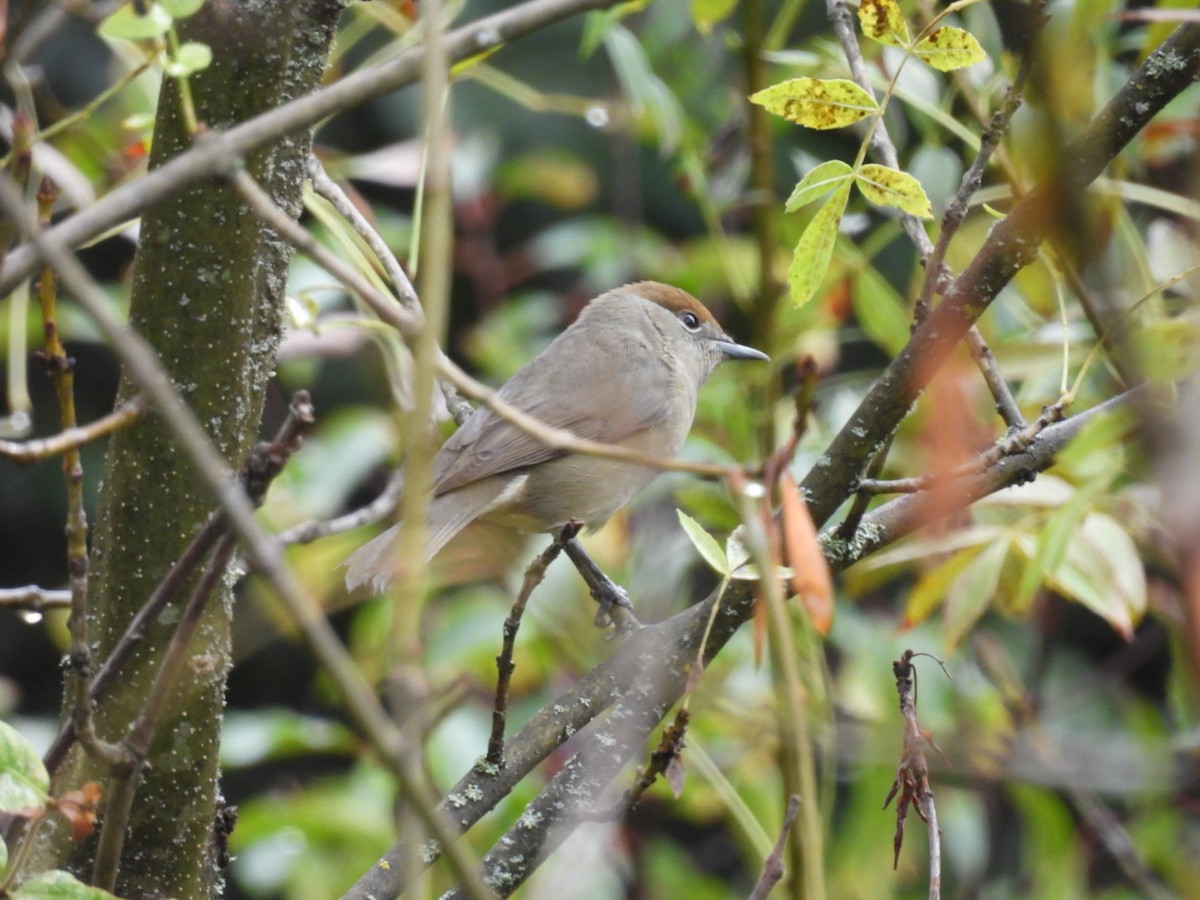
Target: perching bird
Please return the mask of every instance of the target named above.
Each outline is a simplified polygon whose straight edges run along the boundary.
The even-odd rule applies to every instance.
[[[675,457],[692,425],[700,386],[723,360],[768,360],[760,351],[732,342],[702,303],[681,289],[655,282],[640,282],[611,290],[589,302],[575,322],[499,389],[497,398],[551,426],[569,431],[584,439],[625,447],[664,459]],[[524,531],[557,533],[568,522],[598,528],[659,473],[655,467],[555,450],[482,405],[445,443],[435,458],[426,550],[429,559],[470,522],[483,517]],[[347,585],[351,590],[370,581],[377,592],[385,589],[392,578],[398,525],[394,525],[347,557]]]

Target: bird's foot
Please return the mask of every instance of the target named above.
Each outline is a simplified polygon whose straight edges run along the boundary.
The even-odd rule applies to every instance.
[[[565,551],[588,586],[591,594],[599,606],[594,620],[596,627],[606,627],[611,624],[621,631],[630,631],[640,627],[631,601],[627,592],[611,580],[590,557],[576,538],[583,525],[579,523],[571,520],[560,532],[559,539]]]
[[[622,631],[638,626],[632,603],[626,591],[601,573],[602,582],[596,586],[589,585],[592,597],[597,601],[598,607],[593,623],[598,627],[606,627],[612,623]]]

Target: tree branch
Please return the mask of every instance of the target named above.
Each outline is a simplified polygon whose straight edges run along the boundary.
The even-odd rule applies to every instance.
[[[944,293],[944,300],[919,326],[803,481],[813,521],[822,524],[849,494],[870,457],[904,417],[957,344],[1015,274],[1035,258],[1065,198],[1077,198],[1115,156],[1169,101],[1192,83],[1200,69],[1200,26],[1185,25],[1153,52],[1090,125],[1064,147],[1060,184],[1040,183],[992,232],[976,257]]]
[[[202,180],[226,172],[231,162],[285,135],[316,124],[334,114],[415,82],[420,74],[424,51],[416,46],[371,69],[352,74],[331,85],[266,112],[224,132],[211,132],[205,140],[144,176],[113,190],[98,202],[47,231],[47,240],[63,247],[75,247],[137,216],[148,208]],[[484,18],[456,30],[446,37],[447,54],[455,62],[497,47],[579,13],[615,5],[619,0],[530,0],[524,4]],[[44,255],[36,241],[11,253],[0,270],[0,297],[8,293],[20,279],[30,276]]]

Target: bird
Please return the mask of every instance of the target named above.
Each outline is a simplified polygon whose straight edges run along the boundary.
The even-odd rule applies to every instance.
[[[720,363],[729,360],[770,360],[764,352],[732,341],[705,305],[679,287],[643,280],[610,290],[589,301],[575,321],[498,390],[497,399],[555,428],[564,429],[583,439],[627,448],[667,460],[677,454],[693,424],[699,389]],[[481,404],[445,442],[434,459],[425,555],[429,560],[469,523],[482,518],[524,531],[559,534],[565,526],[597,529],[660,473],[654,466],[557,450]],[[350,591],[370,582],[374,591],[381,594],[392,580],[398,524],[392,526],[349,555],[345,561],[347,586]]]

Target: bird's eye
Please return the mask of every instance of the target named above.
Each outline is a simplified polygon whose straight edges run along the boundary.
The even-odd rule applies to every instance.
[[[698,331],[700,327],[700,322],[699,317],[693,312],[689,311],[679,312],[679,319],[685,328],[692,332]]]

